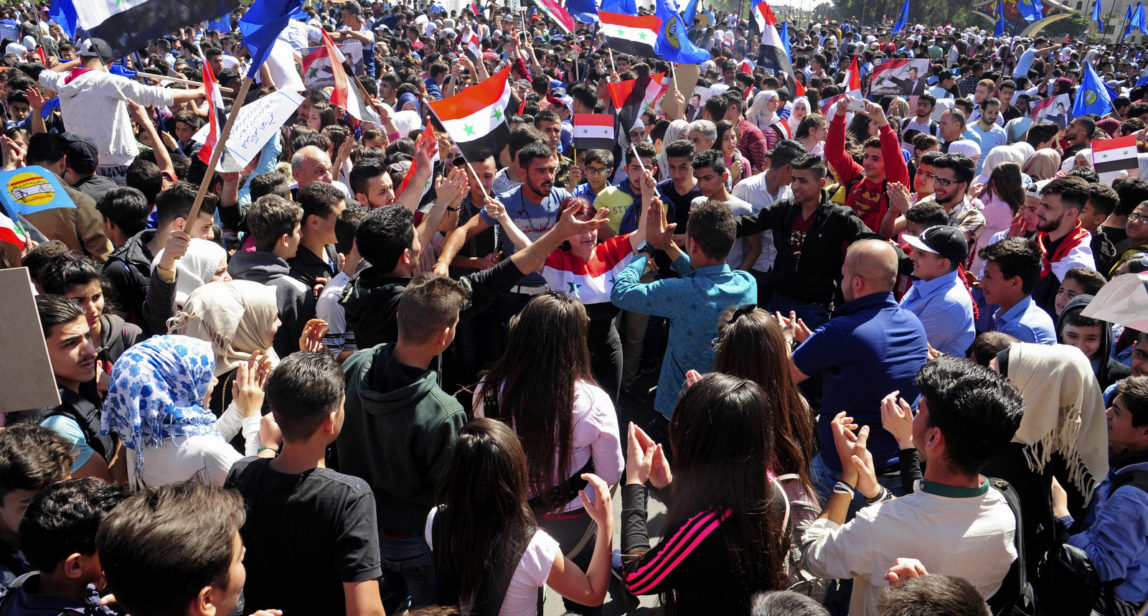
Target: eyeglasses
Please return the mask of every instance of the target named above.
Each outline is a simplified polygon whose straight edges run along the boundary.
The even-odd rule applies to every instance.
[[[1148,223],[1148,215],[1141,215],[1132,213],[1134,214],[1129,214],[1127,218],[1127,222],[1144,222]]]
[[[602,175],[608,172],[610,168],[604,167],[586,167],[586,175]]]
[[[924,172],[923,174],[926,179],[930,179],[940,186],[946,187],[955,184],[960,182],[957,180],[945,178],[940,177],[933,173]]]

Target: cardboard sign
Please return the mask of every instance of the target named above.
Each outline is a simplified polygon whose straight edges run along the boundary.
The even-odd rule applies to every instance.
[[[0,294],[0,314],[5,315],[0,321],[0,340],[4,340],[4,352],[0,353],[0,383],[4,384],[0,393],[0,413],[55,406],[61,403],[33,296],[33,289],[27,268],[0,269],[0,287],[6,290]]]
[[[225,144],[226,150],[217,167],[218,172],[240,172],[250,163],[278,130],[291,116],[302,102],[303,98],[300,94],[287,91],[277,91],[242,107]],[[206,124],[192,137],[196,142],[204,143],[209,128]]]
[[[64,186],[55,174],[40,166],[31,166],[0,173],[0,198],[9,212],[20,215],[32,214],[45,210],[76,207],[66,192]]]

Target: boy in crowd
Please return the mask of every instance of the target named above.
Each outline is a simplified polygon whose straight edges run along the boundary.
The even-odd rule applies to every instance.
[[[1008,238],[982,249],[979,254],[985,262],[984,272],[980,282],[986,303],[998,305],[1000,309],[993,315],[994,329],[1014,336],[1023,342],[1046,344],[1056,344],[1054,325],[1050,316],[1034,302],[1031,294],[1040,277],[1041,267],[1041,256],[1033,242],[1022,238]]]
[[[288,260],[296,256],[301,241],[300,226],[303,216],[302,207],[277,195],[264,195],[255,202],[246,214],[246,224],[255,242],[256,252],[238,252],[232,257],[228,270],[234,279],[249,280],[274,287],[281,325],[274,337],[273,346],[279,357],[285,357],[298,349],[298,341],[306,323],[315,313],[315,296],[311,288],[289,275],[290,269]]]
[[[31,500],[43,487],[68,478],[73,459],[72,447],[63,437],[50,430],[36,426],[20,425],[0,430],[0,587],[8,586],[19,576],[33,569],[21,553],[18,533],[21,520]]]
[[[245,551],[239,531],[245,520],[244,502],[236,492],[192,480],[137,492],[111,511],[100,524],[96,537],[96,547],[109,589],[115,596],[117,605],[133,616],[219,616],[231,613],[241,598],[246,576],[243,560]],[[281,611],[254,612],[253,616],[270,616]]]
[[[1083,529],[1070,537],[1067,543],[1083,550],[1095,567],[1101,582],[1115,584],[1112,601],[1116,605],[1105,605],[1103,613],[1133,613],[1148,597],[1148,560],[1144,557],[1148,534],[1148,496],[1143,479],[1148,470],[1148,377],[1129,377],[1116,386],[1116,395],[1107,411],[1110,473],[1097,487],[1083,522]],[[1063,528],[1072,528],[1075,522],[1069,513],[1065,491],[1054,484],[1053,493],[1053,511]],[[1106,601],[1106,593],[1101,593],[1101,601]]]
[[[1057,321],[1058,342],[1079,348],[1089,360],[1102,390],[1130,375],[1130,369],[1111,356],[1113,336],[1111,323],[1082,315],[1083,311],[1093,299],[1093,295],[1080,295],[1068,302]]]
[[[1065,273],[1057,292],[1054,304],[1056,317],[1060,316],[1069,302],[1079,295],[1090,295],[1095,296],[1107,281],[1098,271],[1082,267],[1072,269]]]
[[[377,578],[381,575],[374,495],[363,480],[325,468],[325,457],[328,446],[335,442],[343,426],[344,375],[337,361],[327,352],[299,352],[286,357],[269,377],[266,386],[268,403],[284,439],[274,459],[246,458],[233,465],[225,485],[237,489],[247,505],[247,520],[240,531],[250,551],[244,598],[253,605],[272,605],[298,614],[341,613],[360,615],[384,615]],[[306,528],[308,532],[284,543],[284,530]]]
[[[0,613],[10,616],[54,615],[60,613],[115,614],[111,609],[98,607],[100,597],[97,592],[103,585],[103,575],[95,548],[95,539],[98,526],[105,515],[127,497],[121,487],[91,477],[59,482],[44,488],[29,503],[19,529],[21,546],[29,562],[36,570],[17,581],[0,601]]]
[[[145,229],[150,206],[145,196],[137,189],[129,187],[123,187],[114,189],[104,194],[97,203],[97,209],[103,218],[104,233],[116,248],[117,248]]]

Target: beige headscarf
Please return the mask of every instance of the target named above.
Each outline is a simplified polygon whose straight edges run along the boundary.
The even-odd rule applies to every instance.
[[[1079,349],[1071,346],[1016,343],[1010,347],[1007,370],[1009,379],[1023,395],[1025,413],[1013,441],[1026,445],[1024,451],[1030,470],[1041,473],[1055,450],[1067,460],[1070,480],[1085,497],[1087,504],[1097,483],[1108,475],[1107,423],[1102,394],[1089,361]]]
[[[197,288],[189,296],[180,313],[171,320],[172,332],[211,342],[216,360],[215,376],[219,376],[232,370],[250,359],[253,353],[260,351],[270,355],[274,365],[279,362],[272,349],[272,330],[278,315],[275,288],[249,281],[234,280],[213,282]]]

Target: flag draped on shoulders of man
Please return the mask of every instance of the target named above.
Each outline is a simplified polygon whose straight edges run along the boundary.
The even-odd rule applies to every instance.
[[[77,30],[82,28],[86,37],[103,39],[109,46],[112,57],[121,57],[148,46],[149,42],[181,27],[204,22],[235,10],[239,4],[239,0],[198,0],[193,2],[165,0],[53,0],[49,8],[49,17],[61,26],[68,36],[74,38]]]
[[[491,77],[451,97],[427,103],[442,127],[458,146],[466,160],[473,164],[482,161],[498,152],[505,146],[510,133],[505,114],[511,96],[510,67],[508,66]]]

